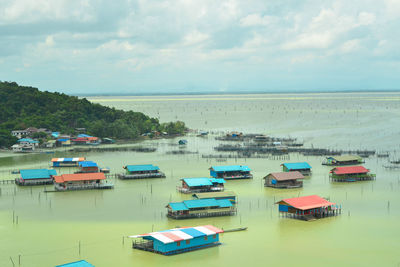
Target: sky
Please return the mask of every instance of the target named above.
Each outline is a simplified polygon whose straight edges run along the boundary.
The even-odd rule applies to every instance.
[[[400,90],[400,0],[314,0],[310,1],[288,0],[177,0],[169,1],[120,0],[116,1],[86,0],[0,0],[0,80],[37,87],[42,90],[57,91],[72,94],[130,94],[212,92],[217,93],[240,92],[321,91],[365,90]]]

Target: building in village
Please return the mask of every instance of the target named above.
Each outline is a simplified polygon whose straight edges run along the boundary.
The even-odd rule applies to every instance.
[[[154,232],[145,234],[129,236],[132,238],[141,239],[133,241],[133,248],[137,249],[165,255],[172,255],[215,246],[220,245],[219,238],[219,234],[224,231],[211,225],[205,225],[203,226],[180,228],[176,228],[158,232]]]
[[[98,163],[96,163],[92,161],[82,161],[78,163],[79,167],[79,171],[75,173],[92,173],[99,172],[99,168],[97,164]]]
[[[14,153],[15,152],[31,152],[35,151],[36,147],[37,149],[39,145],[39,141],[31,139],[32,138],[22,138],[18,140],[17,139],[17,144],[15,144],[11,147]]]
[[[309,221],[317,219],[326,217],[335,216],[341,213],[341,207],[317,195],[312,195],[300,197],[283,199],[275,204],[279,204],[279,213],[284,216]]]
[[[288,172],[283,172],[271,173],[264,177],[264,186],[266,187],[281,188],[298,188],[303,187],[303,182],[304,176],[298,171],[292,171]]]
[[[160,171],[159,167],[151,164],[147,164],[143,165],[129,165],[122,167],[126,170],[126,174],[120,174],[117,176],[121,179],[133,179],[154,178],[164,178],[166,177],[164,173]]]
[[[25,130],[13,130],[12,132],[11,130],[11,135],[17,137],[18,139],[22,139],[21,138],[28,135],[28,132]]]
[[[362,166],[347,166],[343,167],[337,167],[331,170],[330,173],[330,179],[335,182],[352,182],[359,181],[374,180],[376,177],[376,175],[370,173],[370,170]]]
[[[20,177],[15,179],[16,184],[23,186],[41,185],[48,184],[53,184],[53,176],[57,176],[56,170],[50,169],[27,169],[25,170],[20,170]]]
[[[236,208],[229,199],[221,199],[209,198],[207,199],[199,199],[187,200],[180,202],[176,202],[170,203],[166,206],[167,210],[167,216],[174,219],[180,219],[199,218],[206,217],[225,216],[236,215]]]
[[[71,140],[73,144],[78,145],[99,145],[101,142],[99,138],[97,137],[95,137],[84,135]]]
[[[254,176],[250,173],[251,169],[247,166],[241,165],[232,165],[230,166],[213,166],[209,169],[210,171],[210,176],[216,178],[222,178],[226,180],[248,179],[254,178],[252,177]]]
[[[296,171],[300,172],[302,175],[306,176],[310,176],[311,174],[311,166],[306,162],[298,162],[294,163],[284,163],[280,166],[282,166],[283,172],[287,172]]]
[[[78,157],[74,158],[52,158],[51,162],[53,167],[77,167],[79,166],[79,162],[85,161],[86,160],[85,157]]]
[[[58,138],[56,141],[56,146],[62,146],[66,147],[67,146],[71,146],[71,142],[70,138]]]
[[[77,261],[64,264],[60,265],[55,266],[57,267],[93,267],[95,266],[91,264],[85,260],[79,260],[81,261]]]
[[[321,164],[326,165],[332,166],[351,165],[356,165],[364,163],[364,161],[362,157],[355,155],[345,155],[343,156],[334,156],[326,157],[325,161]]]
[[[232,204],[236,204],[238,200],[237,199],[237,195],[232,191],[222,191],[218,192],[211,192],[195,193],[191,196],[196,199],[205,199],[212,198],[218,200],[224,199],[228,199]]]
[[[58,176],[54,176],[55,191],[83,190],[90,189],[109,189],[113,188],[113,185],[105,182],[106,180],[104,173],[100,172],[95,173],[90,173],[68,174],[63,174]]]
[[[224,187],[225,181],[224,179],[216,178],[183,178],[181,179],[182,185],[177,187],[177,190],[182,193],[190,193],[209,192],[224,191]]]

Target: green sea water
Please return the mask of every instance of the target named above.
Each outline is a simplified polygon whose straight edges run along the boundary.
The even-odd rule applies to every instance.
[[[164,179],[128,180],[111,179],[115,186],[114,190],[43,193],[43,187],[17,187],[13,185],[0,185],[0,266],[19,266],[41,266],[52,266],[81,259],[85,259],[96,266],[285,266],[400,266],[400,232],[399,228],[400,210],[400,170],[384,169],[390,159],[399,159],[400,140],[400,93],[333,93],[329,94],[286,94],[187,96],[91,97],[91,101],[126,110],[142,111],[163,121],[182,120],[191,128],[212,131],[209,137],[201,138],[189,133],[187,146],[183,149],[176,144],[179,138],[145,141],[137,145],[156,147],[157,151],[153,153],[123,152],[91,152],[77,154],[61,150],[53,154],[40,154],[18,155],[3,152],[0,158],[0,179],[14,178],[10,170],[23,168],[48,167],[51,157],[84,156],[104,167],[110,167],[113,174],[123,172],[122,165],[154,163],[168,176]],[[324,157],[306,157],[292,153],[289,160],[277,159],[229,159],[224,162],[201,158],[202,154],[217,153],[212,149],[220,143],[213,138],[218,134],[230,130],[296,137],[308,146],[345,149],[373,149],[390,152],[390,158],[369,157],[364,165],[377,175],[376,181],[345,184],[331,183],[328,178],[329,167],[320,165]],[[254,180],[227,181],[226,189],[235,191],[239,198],[237,216],[182,220],[167,219],[165,205],[171,201],[180,201],[191,197],[175,192],[181,177],[207,177],[210,165],[245,164],[253,169]],[[169,257],[131,249],[131,240],[125,236],[184,226],[194,226],[210,224],[226,229],[247,226],[247,231],[221,234],[221,246]],[[317,194],[343,206],[342,215],[311,222],[306,222],[279,217],[275,202],[283,198]],[[305,180],[303,189],[279,190],[263,187],[262,178],[270,172],[280,171],[280,163],[287,162],[306,161],[313,167],[313,175]],[[195,153],[182,155],[166,154],[173,150],[185,150]],[[67,173],[75,170],[67,168],[60,171]]]

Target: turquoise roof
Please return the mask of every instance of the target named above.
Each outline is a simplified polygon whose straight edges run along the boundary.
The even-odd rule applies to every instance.
[[[219,199],[221,200],[216,200],[220,207],[222,208],[227,207],[231,207],[232,205],[231,201],[228,199]]]
[[[21,139],[20,139],[16,142],[24,142],[35,143],[39,143],[39,142],[30,138],[23,138]]]
[[[147,164],[145,165],[127,165],[126,168],[129,172],[146,171],[150,171],[159,170],[159,168],[158,166],[154,166],[151,164]]]
[[[311,166],[306,162],[300,162],[296,163],[284,163],[283,166],[284,166],[289,170],[296,170],[307,169],[311,169]]]
[[[216,172],[222,172],[239,171],[251,171],[251,170],[248,166],[238,165],[233,165],[229,166],[212,166],[211,168]]]
[[[172,210],[177,211],[188,210],[188,209],[184,203],[182,202],[177,202],[173,203],[169,203],[169,207],[170,206]]]
[[[49,178],[52,176],[53,176],[57,175],[56,170],[50,169],[51,170],[45,169],[30,169],[28,170],[20,170],[21,178],[24,179],[40,179]]]
[[[221,184],[225,183],[225,180],[221,178],[215,179],[217,178],[184,178],[180,180],[183,180],[189,187],[204,186],[211,186],[216,183]]]
[[[83,161],[78,163],[80,167],[98,167],[97,163],[96,163],[92,161]]]
[[[58,265],[55,267],[95,267],[95,266],[91,264],[84,260],[81,260],[79,261],[68,263],[62,265]]]
[[[208,199],[200,199],[186,200],[182,202],[169,203],[169,207],[170,206],[172,210],[177,211],[187,210],[195,208],[219,207],[221,208],[230,207],[233,205],[229,199],[225,199],[217,200],[214,198],[210,198]]]

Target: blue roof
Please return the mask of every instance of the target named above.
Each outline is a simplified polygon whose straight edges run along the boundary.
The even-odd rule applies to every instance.
[[[129,172],[144,171],[150,171],[159,170],[159,167],[157,166],[153,166],[152,164],[148,164],[146,165],[127,165],[126,168]]]
[[[52,134],[51,135],[56,138],[59,136],[59,132],[52,132]]]
[[[81,161],[83,162],[79,162],[79,166],[82,167],[98,167],[97,163],[96,163],[92,161]]]
[[[222,184],[227,182],[222,178],[210,178],[210,181],[213,183],[215,183]]]
[[[284,166],[289,170],[296,170],[307,169],[311,169],[311,166],[306,162],[300,162],[296,163],[284,163],[283,166]]]
[[[77,136],[78,138],[85,137],[92,137],[92,136],[85,134],[78,134]]]
[[[185,229],[181,229],[179,230],[193,237],[194,238],[204,236],[206,236],[206,234],[197,230],[193,228],[183,228]]]
[[[220,207],[223,208],[227,207],[231,207],[232,205],[231,201],[228,199],[218,199],[220,200],[216,200]]]
[[[174,210],[177,211],[188,210],[188,209],[184,203],[182,202],[177,202],[173,203],[169,203],[169,205],[173,211]]]
[[[218,202],[214,199],[213,198],[209,199],[196,199],[183,201],[183,202],[187,208],[195,208],[208,207],[219,206]]]
[[[70,139],[64,138],[62,139],[58,139],[56,140],[62,142],[66,142]]]
[[[20,139],[16,142],[24,142],[35,143],[39,143],[39,142],[30,138],[23,138],[21,139]]]
[[[20,170],[21,178],[24,179],[37,179],[50,178],[52,174],[53,176],[56,175],[57,175],[56,170],[40,169],[30,169],[28,170]]]
[[[73,262],[61,265],[57,265],[56,267],[64,267],[62,266],[69,267],[95,267],[95,266],[91,264],[84,260],[80,260],[80,261]]]
[[[251,171],[251,170],[248,166],[238,165],[233,165],[229,166],[212,166],[211,168],[216,172],[221,172],[238,171]]]
[[[209,186],[213,185],[210,178],[184,178],[182,179],[189,187],[202,186]]]

